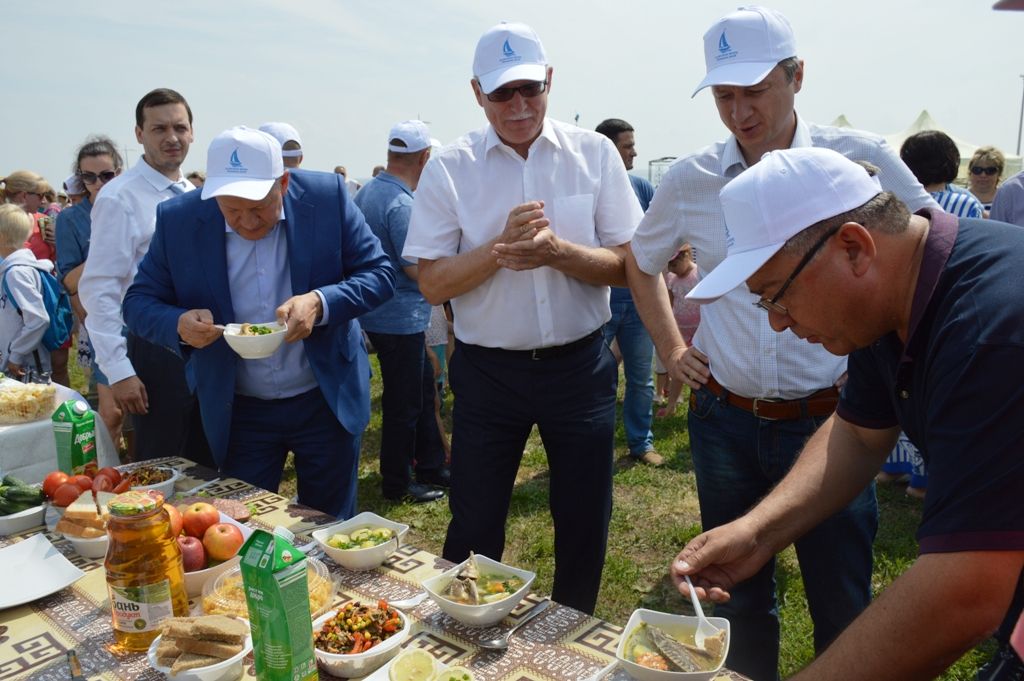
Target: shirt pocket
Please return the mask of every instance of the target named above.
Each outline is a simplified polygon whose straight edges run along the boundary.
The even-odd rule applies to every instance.
[[[558,237],[583,246],[597,246],[594,218],[594,194],[578,194],[573,196],[559,197],[554,200],[554,213],[552,219],[552,229]]]

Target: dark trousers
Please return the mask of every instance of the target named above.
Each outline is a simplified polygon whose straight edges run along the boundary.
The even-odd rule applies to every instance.
[[[554,527],[555,567],[553,599],[590,614],[594,611],[601,580],[611,508],[616,372],[616,361],[600,336],[569,354],[534,361],[527,354],[489,349],[457,342],[448,374],[454,397],[450,505],[452,516],[443,551],[444,559],[462,562],[471,550],[500,561],[505,541],[505,523],[518,468],[531,428],[537,424],[550,468],[549,501]]]
[[[410,470],[414,464],[417,474],[438,470],[444,463],[444,451],[434,412],[435,390],[432,367],[427,357],[424,333],[406,334],[385,334],[366,332],[377,353],[382,379],[382,417],[380,463],[383,493],[387,496],[402,495],[410,483]]]
[[[329,407],[320,390],[316,389],[285,399],[266,400],[235,394],[228,450],[221,473],[274,492],[278,490],[287,453],[294,452],[299,502],[340,518],[348,518],[355,514],[357,490],[360,435],[352,435],[343,428]]]
[[[151,343],[129,332],[127,339],[128,356],[139,378],[145,386],[149,402],[148,414],[131,416],[135,435],[135,460],[145,460],[173,456],[182,456],[212,469],[216,466],[203,429],[198,401],[189,389],[185,376],[185,364],[182,359],[165,348]]]
[[[765,496],[788,473],[803,446],[826,418],[771,420],[758,417],[728,403],[704,388],[693,394],[688,422],[703,530],[707,531],[740,517]],[[870,603],[873,544],[878,525],[878,507],[872,482],[848,505],[794,542],[814,630],[815,651],[819,653]],[[780,630],[776,597],[775,562],[773,558],[758,573],[730,589],[731,601],[715,606],[714,615],[729,618],[733,636],[726,666],[757,681],[777,680]]]

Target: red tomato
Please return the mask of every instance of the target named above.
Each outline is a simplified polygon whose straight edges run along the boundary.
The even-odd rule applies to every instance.
[[[113,490],[114,486],[115,486],[113,482],[108,476],[102,474],[98,474],[93,480],[91,488],[93,492],[109,491]]]
[[[69,482],[61,485],[56,489],[53,498],[54,505],[61,507],[66,507],[73,503],[81,495],[83,491],[78,485]]]
[[[98,464],[93,460],[85,464],[84,468],[83,473],[93,479],[97,473]]]
[[[93,480],[89,476],[80,474],[69,478],[68,482],[78,486],[83,491],[88,491],[92,489]]]
[[[57,488],[67,482],[70,477],[62,471],[53,471],[46,476],[43,483],[42,488],[47,497],[52,499]]]
[[[112,491],[116,494],[120,494],[129,490],[132,480],[130,476],[126,476],[116,485]]]
[[[115,486],[120,483],[122,476],[119,470],[113,467],[104,467],[97,472],[97,475],[104,475],[108,477]]]

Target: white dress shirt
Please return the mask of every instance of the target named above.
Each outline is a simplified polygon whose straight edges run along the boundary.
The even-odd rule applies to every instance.
[[[127,344],[123,334],[122,301],[155,232],[156,207],[162,201],[195,188],[181,176],[177,182],[171,181],[140,158],[136,165],[104,186],[91,212],[92,228],[89,252],[79,286],[80,299],[88,313],[85,324],[100,368],[112,384],[136,374],[127,356]]]
[[[770,327],[768,313],[754,306],[758,298],[742,285],[714,303],[701,306],[701,318],[693,345],[708,356],[713,377],[730,392],[752,398],[795,399],[832,385],[846,369],[846,358],[831,354],[821,346],[808,343],[789,332],[777,333]],[[650,275],[659,274],[685,241],[691,243],[701,279],[727,256],[726,231],[718,191],[748,167],[734,136],[676,161],[662,179],[651,204],[633,238],[631,248],[640,269]],[[806,123],[798,117],[792,148],[813,146],[832,149],[854,160],[865,160],[879,167],[878,176],[883,188],[893,192],[912,212],[924,207],[939,208],[905,165],[881,137],[860,131]]]
[[[472,132],[437,153],[426,166],[418,185],[403,256],[407,260],[438,259],[472,250],[502,234],[511,209],[530,200],[544,201],[544,213],[557,237],[587,247],[610,247],[628,243],[642,213],[620,157],[611,141],[602,135],[546,118],[540,135],[531,145],[526,160],[502,142],[491,126]],[[452,300],[456,338],[466,343],[517,350],[556,346],[572,342],[599,328],[610,319],[609,287],[590,285],[546,265],[522,272],[503,268],[478,287]]]

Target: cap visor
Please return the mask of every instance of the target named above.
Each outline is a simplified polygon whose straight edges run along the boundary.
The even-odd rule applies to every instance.
[[[233,178],[216,178],[207,180],[202,187],[201,199],[205,200],[219,196],[232,196],[250,200],[261,200],[267,196],[276,179],[262,180],[255,180],[251,179],[241,180]]]
[[[685,296],[687,300],[698,303],[710,303],[725,295],[742,284],[751,276],[779,250],[784,245],[780,243],[767,246],[754,250],[729,256],[724,260],[707,275]]]
[[[721,85],[747,87],[755,85],[763,80],[777,64],[776,62],[742,62],[719,66],[709,72],[694,91],[691,98],[704,88],[717,85]]]
[[[517,80],[542,81],[546,79],[547,70],[545,65],[539,64],[520,64],[504,69],[499,69],[477,77],[484,94],[488,94],[498,87]]]

